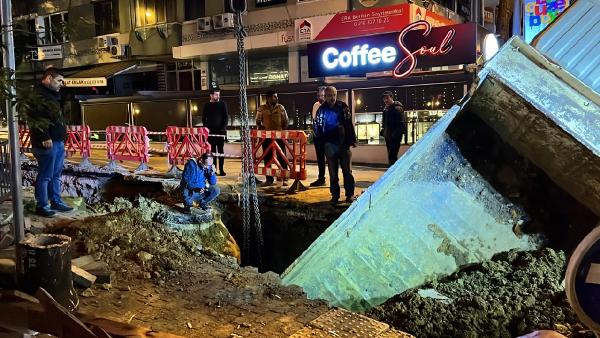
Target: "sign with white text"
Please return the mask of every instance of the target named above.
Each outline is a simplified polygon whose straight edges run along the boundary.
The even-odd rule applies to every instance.
[[[61,45],[55,45],[53,46],[46,46],[38,47],[36,48],[38,49],[33,51],[33,60],[46,60],[61,59],[63,58],[62,47]]]
[[[351,39],[330,41],[308,45],[307,50],[310,77],[320,77],[342,75],[363,76],[367,73],[387,71],[393,71],[393,77],[402,78],[408,76],[416,68],[466,64],[470,64],[476,62],[476,25],[471,23],[433,28],[427,21],[419,21],[409,25],[400,32],[369,36]]]
[[[64,83],[66,87],[90,87],[99,86],[97,87],[107,86],[107,79],[104,77],[99,77],[95,78],[64,78]]]

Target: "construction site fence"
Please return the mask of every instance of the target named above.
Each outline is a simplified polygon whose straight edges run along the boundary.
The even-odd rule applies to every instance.
[[[118,170],[126,170],[117,163],[121,161],[135,161],[141,164],[135,171],[147,170],[150,154],[166,155],[170,166],[169,173],[175,175],[181,174],[177,165],[183,165],[189,158],[196,158],[211,151],[211,146],[208,140],[209,136],[224,137],[226,135],[211,135],[206,127],[182,127],[170,126],[163,132],[152,132],[141,126],[109,126],[104,130],[90,130],[89,126],[81,125],[69,125],[67,129],[67,136],[65,142],[65,156],[70,157],[78,155],[83,159],[81,165],[91,166],[89,159],[92,149],[101,149],[106,151],[109,164],[104,168]],[[254,159],[254,170],[256,174],[272,176],[283,179],[291,178],[297,180],[306,180],[306,152],[307,136],[305,132],[296,130],[278,131],[252,130],[251,135]],[[22,156],[31,149],[30,131],[22,125],[19,130],[19,137]],[[165,136],[166,141],[163,147],[155,148],[151,147],[149,137],[153,135]],[[105,134],[105,144],[92,143],[95,134]],[[210,153],[217,157],[238,158],[240,156],[222,153]]]

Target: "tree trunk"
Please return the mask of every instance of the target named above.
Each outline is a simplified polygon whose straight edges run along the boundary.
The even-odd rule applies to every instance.
[[[513,14],[514,2],[516,0],[500,0],[496,25],[497,31],[503,41],[507,41],[511,34],[510,29],[511,19]]]

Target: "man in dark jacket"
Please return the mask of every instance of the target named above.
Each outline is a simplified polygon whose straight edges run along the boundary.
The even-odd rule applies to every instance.
[[[46,217],[54,216],[55,211],[66,212],[74,210],[61,200],[61,184],[60,180],[64,164],[65,153],[64,142],[66,135],[66,128],[61,111],[59,91],[64,84],[63,76],[55,69],[49,68],[43,73],[41,85],[37,87],[37,91],[40,96],[41,101],[34,110],[30,112],[29,117],[32,152],[38,163],[38,172],[35,184],[36,214]]]
[[[385,139],[388,156],[389,167],[391,166],[397,161],[402,136],[406,134],[406,121],[403,106],[399,101],[395,101],[393,93],[390,91],[385,91],[382,96],[384,104],[382,126],[383,126],[382,133]]]
[[[319,108],[315,117],[313,129],[316,136],[320,138],[324,143],[325,154],[327,161],[330,178],[330,192],[332,196],[331,202],[335,204],[339,202],[340,194],[340,190],[338,174],[338,168],[341,167],[344,180],[344,186],[346,198],[346,202],[353,202],[355,183],[351,168],[351,159],[352,153],[349,147],[356,147],[356,136],[352,119],[351,113],[347,104],[341,101],[337,100],[337,92],[336,88],[332,86],[328,86],[325,90],[325,101]]]
[[[208,153],[204,153],[199,159],[191,158],[186,162],[180,185],[183,194],[184,202],[184,211],[189,212],[194,203],[198,203],[201,209],[206,211],[210,210],[209,203],[216,199],[220,192],[220,190],[217,185],[217,179],[215,169],[213,165],[213,157]]]
[[[222,154],[224,153],[224,147],[226,132],[226,128],[228,124],[228,113],[227,106],[224,102],[220,101],[220,91],[218,87],[211,87],[210,92],[210,102],[208,102],[204,105],[202,118],[203,126],[208,128],[211,135],[223,135],[221,136],[209,136],[208,141],[211,146],[211,152]],[[224,170],[224,157],[218,156],[218,162],[219,176],[225,176],[226,174]]]

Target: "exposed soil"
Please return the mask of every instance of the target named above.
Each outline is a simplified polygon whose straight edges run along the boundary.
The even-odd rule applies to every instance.
[[[419,337],[513,337],[541,329],[552,329],[571,337],[593,337],[592,333],[584,328],[568,304],[562,283],[566,264],[565,253],[547,248],[538,251],[528,252],[511,251],[496,255],[492,260],[465,268],[448,277],[405,292],[392,298],[382,305],[369,311],[368,315]]]

